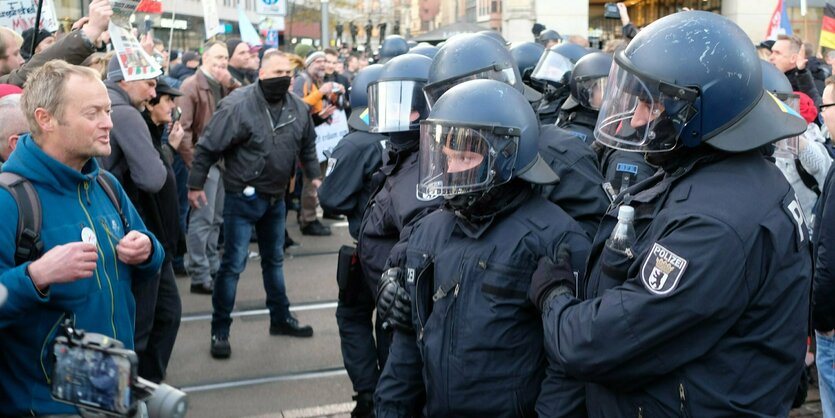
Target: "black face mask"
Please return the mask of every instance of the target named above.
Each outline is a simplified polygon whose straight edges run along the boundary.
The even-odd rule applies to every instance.
[[[291,77],[287,76],[283,77],[277,77],[259,80],[259,85],[268,103],[276,103],[282,101],[286,95],[290,86],[291,81]]]

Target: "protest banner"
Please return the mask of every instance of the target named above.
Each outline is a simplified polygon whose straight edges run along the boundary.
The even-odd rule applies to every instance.
[[[217,5],[215,0],[202,0],[204,24],[206,35],[206,40],[220,33],[224,33],[224,27],[220,25]]]
[[[0,26],[6,27],[20,33],[35,26],[35,22],[37,10],[37,0],[0,0]],[[43,0],[41,18],[38,27],[55,33],[59,28],[59,22],[56,16],[54,4],[52,0]]]
[[[134,12],[139,4],[140,0],[112,0],[111,5],[113,12],[108,28],[113,46],[124,77],[125,81],[143,80],[160,76],[162,72],[157,62],[145,52],[131,31],[130,17]]]
[[[343,137],[349,133],[349,129],[346,114],[344,110],[338,109],[332,115],[329,122],[320,125],[314,128],[317,135],[316,142],[316,148],[318,160],[320,163],[327,160],[326,153],[329,155]]]

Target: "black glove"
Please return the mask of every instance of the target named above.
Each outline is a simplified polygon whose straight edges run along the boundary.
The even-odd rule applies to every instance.
[[[377,297],[377,307],[379,318],[383,321],[382,325],[383,329],[387,330],[396,329],[403,332],[413,333],[414,331],[412,324],[411,309],[411,301],[408,293],[402,284],[402,269],[396,267],[386,270],[382,275]]]
[[[556,263],[552,261],[550,257],[542,257],[539,261],[536,269],[533,273],[530,287],[528,293],[529,300],[541,311],[544,309],[544,304],[552,290],[559,288],[573,295],[576,288],[577,279],[571,266],[570,255],[570,247],[566,244],[561,244],[558,248],[556,256]]]

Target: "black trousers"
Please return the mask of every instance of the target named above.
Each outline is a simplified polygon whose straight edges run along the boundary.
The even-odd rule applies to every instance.
[[[374,391],[387,358],[391,342],[391,335],[382,329],[382,321],[378,318],[373,322],[376,302],[376,286],[367,280],[363,280],[361,274],[357,274],[347,284],[346,289],[340,289],[336,314],[344,365],[351,381],[355,392]]]
[[[133,280],[132,285],[132,290],[136,303],[135,338],[135,350],[139,360],[138,371],[140,376],[148,380],[158,383],[164,379],[167,366],[171,356],[180,324],[182,309],[181,301],[175,280],[171,259],[167,258],[163,263],[160,273],[153,278],[145,280]]]

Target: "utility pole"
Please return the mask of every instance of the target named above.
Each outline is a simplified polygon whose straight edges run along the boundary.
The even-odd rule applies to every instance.
[[[322,24],[321,34],[322,49],[330,47],[329,46],[329,0],[321,0],[321,26]]]

